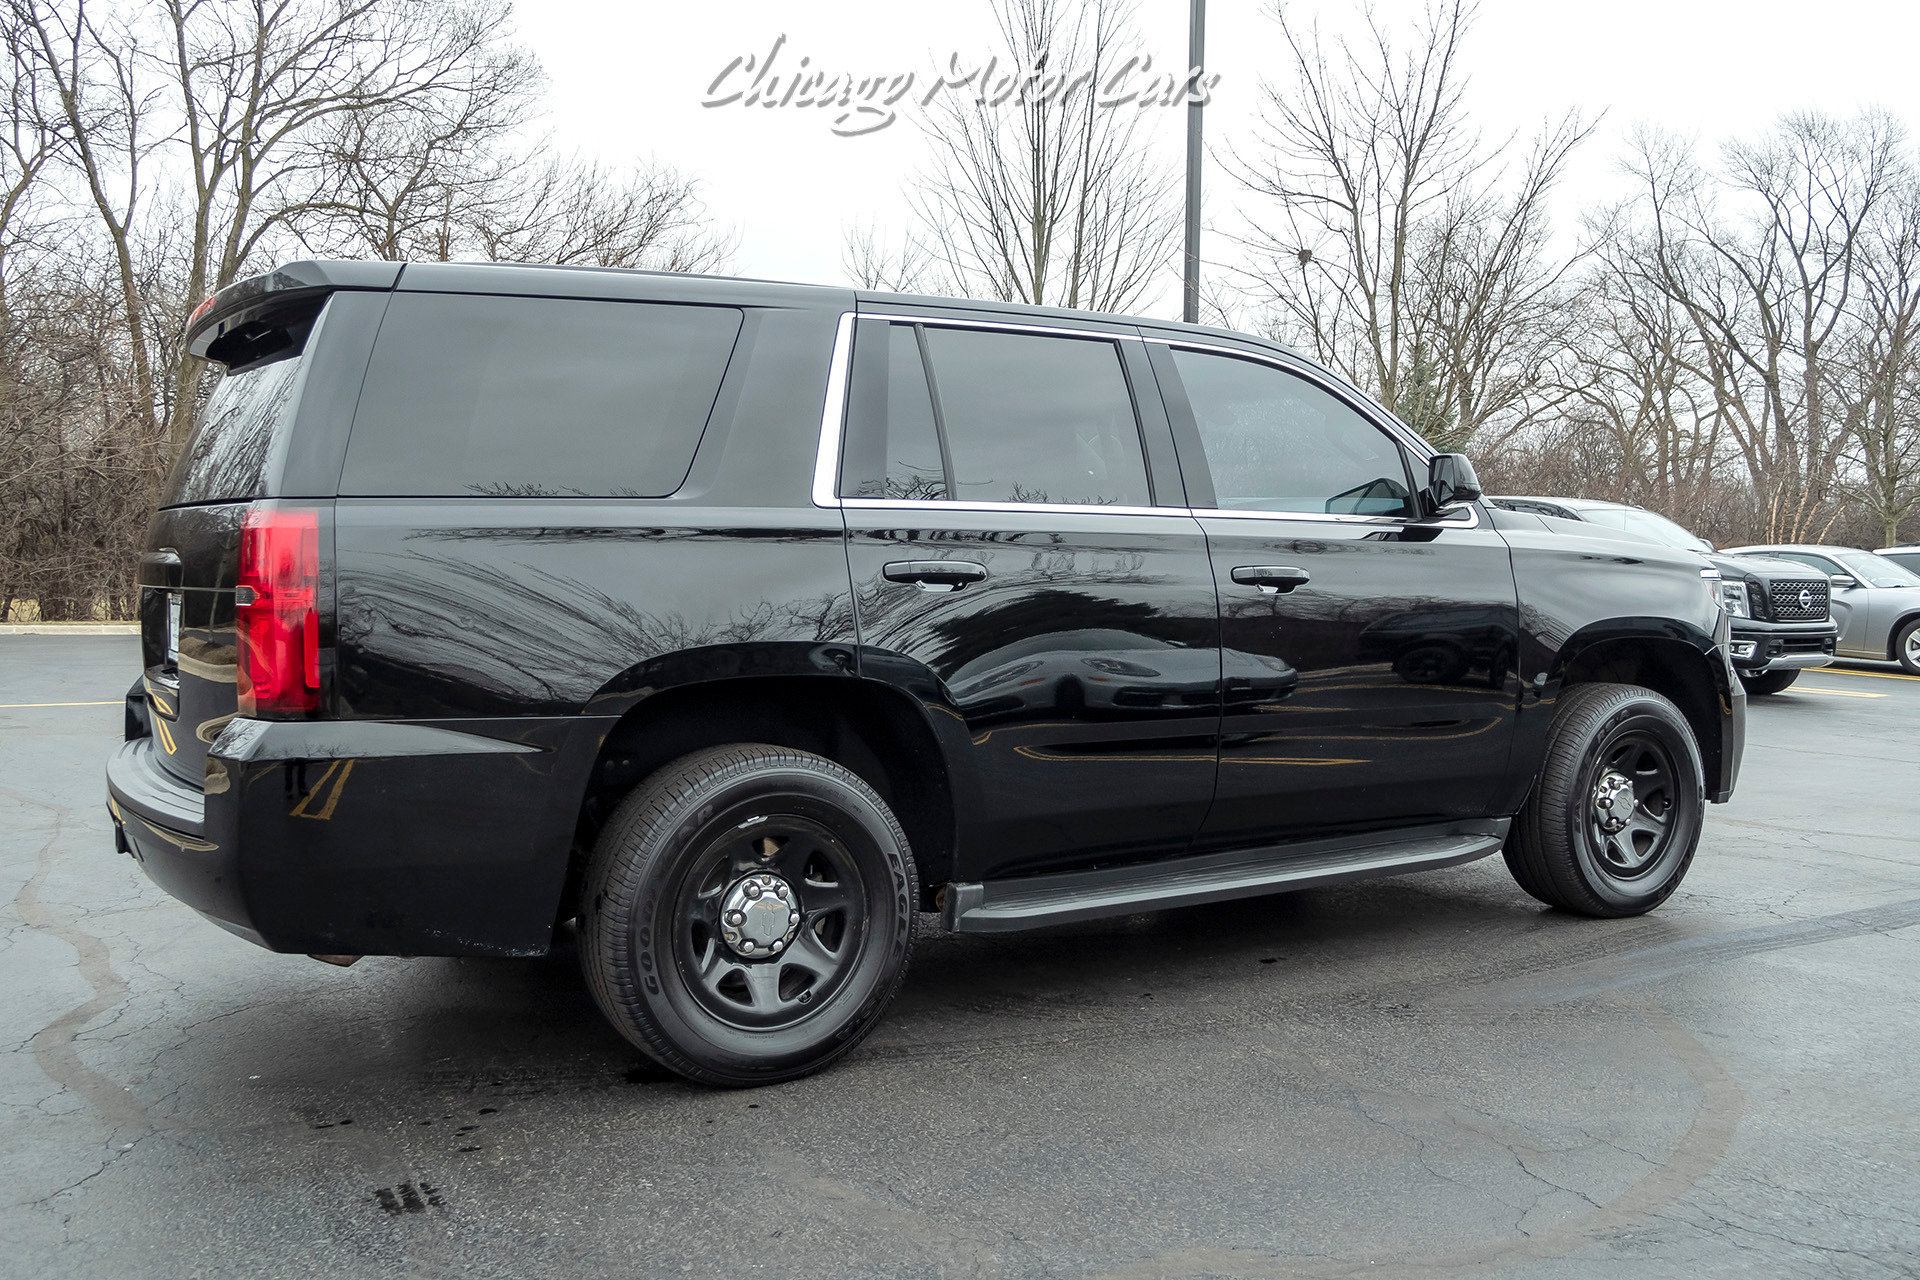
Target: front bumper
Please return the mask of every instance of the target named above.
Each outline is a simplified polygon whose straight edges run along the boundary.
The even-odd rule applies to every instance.
[[[150,738],[134,737],[116,751],[107,766],[108,798],[119,847],[132,854],[155,884],[231,932],[274,951],[323,954],[532,955],[548,950],[581,796],[607,722],[593,717],[459,722],[458,729],[427,723],[234,720],[209,748],[205,788],[195,789],[161,768]]]
[[[1760,619],[1735,618],[1732,626],[1729,655],[1737,672],[1750,677],[1772,671],[1824,666],[1833,661],[1838,633],[1837,624],[1831,621],[1812,623],[1775,623]]]

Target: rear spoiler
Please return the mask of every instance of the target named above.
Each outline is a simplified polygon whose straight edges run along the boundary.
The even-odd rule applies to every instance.
[[[391,290],[397,285],[404,263],[373,261],[308,261],[291,262],[264,274],[236,281],[207,299],[189,317],[185,335],[187,352],[205,360],[210,346],[228,332],[286,304],[319,297],[338,290]]]

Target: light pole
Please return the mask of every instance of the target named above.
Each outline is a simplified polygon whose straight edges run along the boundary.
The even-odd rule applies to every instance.
[[[1198,99],[1204,59],[1205,0],[1191,0],[1189,55],[1187,152],[1186,165],[1185,250],[1183,319],[1189,323],[1198,323],[1200,290],[1200,219],[1202,148],[1202,107]]]

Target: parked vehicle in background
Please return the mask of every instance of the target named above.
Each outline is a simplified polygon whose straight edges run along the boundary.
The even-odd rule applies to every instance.
[[[1246,335],[1129,317],[673,274],[436,263],[300,263],[223,290],[194,314],[185,343],[222,372],[153,520],[141,565],[144,666],[107,779],[116,837],[156,882],[236,934],[275,950],[327,955],[537,955],[574,919],[588,987],[621,1034],[668,1068],[713,1084],[761,1084],[818,1070],[865,1037],[903,978],[920,910],[938,909],[954,931],[1005,931],[1458,864],[1497,853],[1538,900],[1593,917],[1642,914],[1672,895],[1691,863],[1708,804],[1731,796],[1744,741],[1745,696],[1726,659],[1729,624],[1717,575],[1687,552],[1546,532],[1540,519],[1487,508],[1465,458],[1435,452],[1387,412],[1297,353]]]
[[[1786,561],[1733,556],[1717,552],[1711,544],[1668,518],[1642,508],[1599,500],[1531,497],[1493,497],[1488,500],[1500,508],[1613,529],[1633,537],[1700,554],[1721,573],[1723,598],[1732,618],[1730,657],[1748,693],[1768,696],[1790,687],[1802,669],[1829,664],[1835,653],[1839,630],[1830,613],[1830,584],[1825,575],[1809,575],[1805,566]]]
[[[1905,544],[1898,546],[1876,550],[1874,553],[1920,575],[1920,544]]]
[[[1740,559],[1757,558],[1792,561],[1820,572],[1831,581],[1834,618],[1840,629],[1838,653],[1847,657],[1900,663],[1909,674],[1920,675],[1920,573],[1907,568],[1891,557],[1876,555],[1860,549],[1806,544],[1775,544],[1731,549],[1728,554]]]

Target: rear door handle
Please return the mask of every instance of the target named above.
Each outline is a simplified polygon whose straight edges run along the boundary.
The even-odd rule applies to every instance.
[[[916,561],[887,562],[883,567],[882,576],[890,581],[915,585],[924,590],[942,592],[956,591],[971,583],[982,581],[989,575],[986,567],[977,563],[961,560]]]
[[[1263,565],[1237,566],[1231,570],[1231,580],[1238,584],[1255,586],[1264,593],[1275,594],[1288,592],[1310,581],[1310,574],[1305,570],[1295,567]]]

